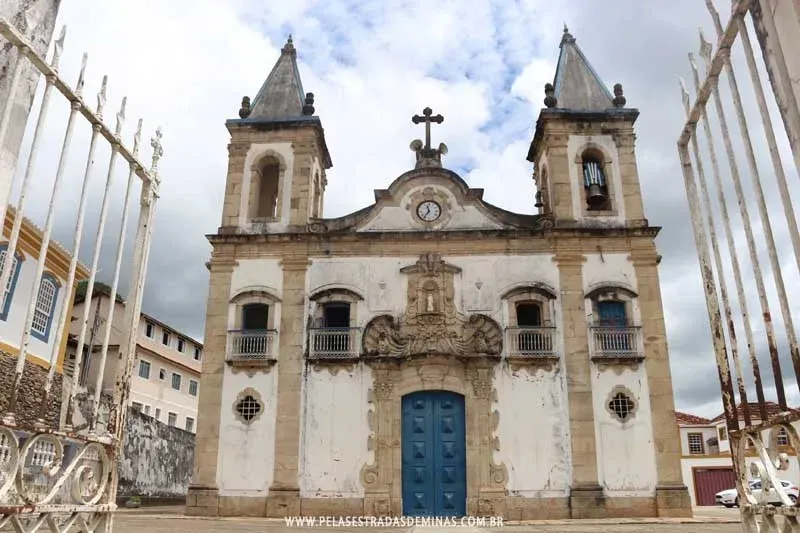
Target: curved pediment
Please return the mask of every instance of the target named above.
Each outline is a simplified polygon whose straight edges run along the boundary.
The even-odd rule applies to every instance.
[[[312,231],[390,232],[482,230],[523,229],[541,229],[546,217],[512,213],[493,206],[483,200],[483,189],[470,188],[464,180],[454,172],[443,168],[427,167],[412,170],[403,174],[393,181],[389,188],[375,191],[375,203],[371,206],[337,219],[321,219],[312,224]]]

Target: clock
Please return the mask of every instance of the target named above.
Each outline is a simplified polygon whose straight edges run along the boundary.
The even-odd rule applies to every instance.
[[[420,219],[427,222],[432,222],[438,219],[441,214],[441,208],[439,204],[434,201],[427,200],[420,203],[417,207],[417,214]]]

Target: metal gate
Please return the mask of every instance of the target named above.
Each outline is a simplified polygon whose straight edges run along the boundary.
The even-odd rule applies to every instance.
[[[776,47],[775,3],[768,0],[737,0],[731,3],[731,16],[724,28],[711,0],[706,0],[717,40],[715,47],[700,32],[700,56],[706,69],[702,81],[693,54],[689,54],[696,97],[693,104],[683,79],[681,84],[687,121],[677,142],[709,316],[744,531],[798,531],[798,508],[792,504],[779,480],[779,471],[788,468],[788,454],[779,450],[778,437],[783,428],[788,433],[790,450],[796,459],[800,441],[792,423],[800,420],[800,412],[787,405],[787,393],[800,392],[800,354],[789,297],[800,295],[795,285],[786,286],[784,274],[791,263],[781,264],[780,253],[790,251],[776,244],[773,227],[777,220],[786,224],[797,268],[800,272],[800,237],[785,168],[748,28],[748,21],[753,27],[798,171],[800,168],[799,122],[795,119],[796,103],[784,89],[792,85],[785,67],[786,54],[799,54],[797,47]],[[739,41],[769,153],[767,166],[780,195],[782,210],[768,208],[758,157],[750,133],[756,127],[748,121],[731,54]],[[764,491],[756,498],[747,483],[748,477],[761,478]],[[779,494],[782,506],[768,505],[767,500],[770,485]],[[721,138],[728,171],[722,171],[717,152]],[[762,234],[757,237],[750,210],[757,210]],[[753,451],[759,457],[748,470],[744,458]],[[739,135],[731,135],[728,117],[734,115]],[[772,314],[769,295],[778,300],[779,315]],[[746,242],[747,254],[739,258],[741,232]],[[719,86],[721,78],[728,78],[724,98]],[[746,192],[743,177],[748,174],[751,188]],[[757,307],[748,302],[748,296],[754,292]],[[785,2],[785,7],[799,9],[798,3]],[[768,256],[768,265],[762,265],[762,255]],[[800,25],[788,31],[800,34]],[[728,290],[731,277],[736,290]],[[739,160],[746,160],[745,168],[740,167]],[[698,124],[702,124],[702,135],[697,132]],[[709,165],[712,183],[707,180]]]
[[[31,295],[25,294],[27,312],[20,334],[16,369],[8,402],[0,407],[0,531],[10,525],[17,532],[32,532],[44,527],[54,532],[111,530],[117,490],[117,460],[125,424],[139,316],[159,180],[156,167],[163,152],[158,129],[152,141],[152,161],[149,171],[139,158],[142,123],[139,119],[131,150],[122,140],[126,103],[123,97],[113,131],[104,122],[107,81],[104,77],[94,110],[84,102],[82,94],[87,57],[84,53],[81,71],[74,87],[59,76],[58,67],[64,44],[65,29],[54,44],[53,56],[49,62],[37,54],[30,42],[8,22],[0,18],[0,46],[11,46],[17,51],[15,63],[8,65],[12,82],[8,100],[0,103],[0,146],[10,128],[11,110],[23,67],[30,65],[41,73],[44,87],[38,116],[21,182],[19,197],[13,212],[13,224],[4,258],[0,263],[0,287],[6,287],[12,274],[13,259],[20,246],[20,232],[33,180],[38,184],[52,180],[46,221],[41,233],[41,243]],[[101,409],[102,384],[113,317],[113,305],[105,323],[97,332],[102,338],[99,372],[82,426],[73,423],[83,353],[90,327],[88,316],[106,229],[109,210],[121,214],[114,255],[108,257],[113,266],[111,294],[118,293],[129,218],[138,209],[138,222],[133,243],[130,275],[126,279],[129,291],[125,309],[123,336],[117,366],[112,402]],[[31,333],[48,249],[57,244],[51,240],[54,216],[59,209],[78,202],[64,301],[53,318],[53,342],[44,386],[37,388],[38,398],[30,398],[31,387],[24,387],[34,365],[29,361]],[[63,375],[63,396],[55,391],[56,362],[69,316],[86,215],[91,203],[91,190],[104,187],[96,228],[88,228],[93,251],[86,290],[86,298],[71,375]],[[86,159],[80,188],[71,190],[62,186],[74,130],[83,127],[91,130],[90,144],[79,156]],[[51,134],[63,139],[54,179],[35,170],[43,139]],[[65,98],[70,107],[64,133],[48,127],[48,108],[54,95]],[[93,175],[98,142],[109,144],[110,156],[105,175]],[[114,198],[114,184],[118,167],[128,170],[123,199]],[[19,415],[22,403],[38,405],[38,421],[29,424]],[[6,199],[0,199],[0,228],[7,214]],[[131,208],[130,196],[139,192],[139,205]],[[60,408],[60,416],[51,417],[54,404]],[[44,195],[36,189],[35,195],[42,201]],[[109,410],[108,417],[100,415],[104,408]]]

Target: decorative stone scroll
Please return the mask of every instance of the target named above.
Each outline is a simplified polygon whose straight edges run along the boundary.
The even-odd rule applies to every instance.
[[[484,314],[477,314],[466,317],[457,311],[454,300],[454,276],[460,272],[459,268],[445,263],[437,253],[424,253],[414,265],[401,269],[401,273],[409,275],[406,313],[398,319],[388,315],[377,316],[366,326],[363,338],[363,355],[374,358],[403,358],[430,355],[499,357],[502,350],[502,330],[494,320]]]

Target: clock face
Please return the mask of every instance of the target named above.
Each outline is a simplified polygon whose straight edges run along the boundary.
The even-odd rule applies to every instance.
[[[437,220],[441,214],[441,209],[438,203],[428,200],[420,203],[417,208],[417,214],[422,221],[431,222]]]

